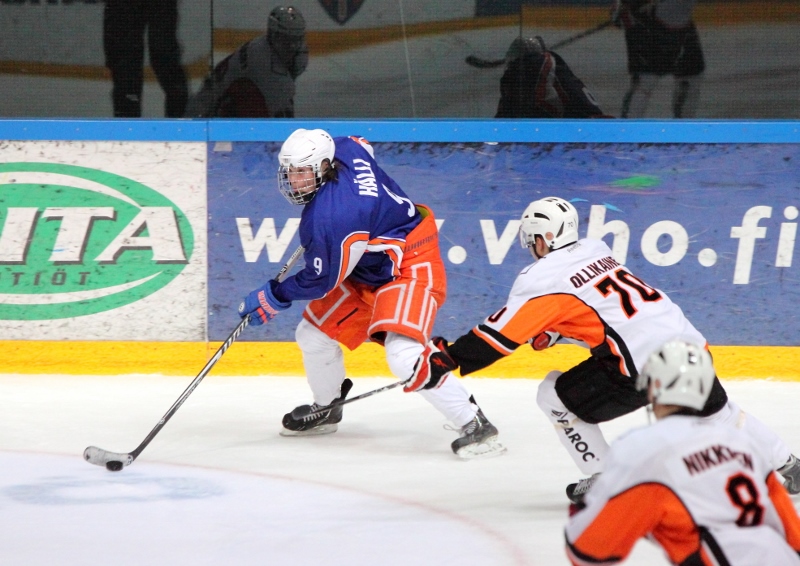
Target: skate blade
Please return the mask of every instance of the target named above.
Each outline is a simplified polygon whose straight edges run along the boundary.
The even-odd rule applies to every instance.
[[[460,459],[484,459],[499,456],[506,452],[507,448],[494,437],[483,442],[465,446],[458,450],[456,454]]]
[[[283,428],[279,431],[279,435],[288,437],[299,436],[314,436],[328,434],[336,432],[338,429],[338,424],[327,424],[302,431],[294,431],[289,429]]]

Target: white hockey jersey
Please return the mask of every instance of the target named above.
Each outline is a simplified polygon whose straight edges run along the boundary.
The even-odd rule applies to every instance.
[[[565,530],[568,556],[575,566],[615,563],[624,559],[640,537],[649,537],[662,547],[671,563],[686,566],[737,566],[800,565],[800,520],[788,495],[772,468],[767,455],[740,429],[693,416],[671,415],[651,426],[628,432],[612,444],[605,470],[585,497],[586,507],[571,518]]]
[[[481,355],[484,359],[460,360],[462,375],[489,365],[498,358],[510,354],[520,345],[545,331],[554,331],[571,340],[584,343],[597,355],[611,355],[617,358],[620,372],[628,376],[636,376],[646,362],[650,354],[668,340],[681,339],[705,346],[706,340],[664,292],[648,285],[615,260],[609,247],[602,240],[582,239],[572,245],[554,251],[522,270],[513,285],[506,305],[472,330],[473,334],[489,345],[497,355]],[[478,344],[456,343],[451,350],[477,352],[467,357],[479,357],[482,349]]]
[[[190,99],[185,115],[190,118],[225,117],[238,118],[294,118],[294,108],[295,82],[279,58],[271,48],[266,34],[256,38],[242,46],[216,66],[211,76],[206,79],[200,91]]]

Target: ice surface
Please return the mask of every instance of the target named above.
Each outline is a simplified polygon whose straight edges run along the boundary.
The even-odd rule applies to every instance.
[[[113,556],[116,565],[323,563],[333,565],[567,565],[561,531],[568,513],[564,485],[581,477],[535,403],[537,380],[467,379],[463,380],[499,431],[509,453],[494,459],[462,462],[449,451],[454,432],[444,429],[444,419],[419,396],[393,389],[348,405],[337,433],[318,437],[281,437],[278,433],[282,414],[311,399],[304,379],[298,377],[224,377],[209,375],[131,467],[115,474],[82,461],[82,452],[89,444],[124,453],[136,447],[192,379],[183,377],[125,376],[1,375],[0,380],[0,551],[4,563],[79,565]],[[732,398],[775,429],[796,450],[800,444],[800,429],[794,416],[800,384],[752,380],[725,383]],[[627,563],[633,565],[667,564],[658,548],[642,540]],[[609,438],[648,421],[644,410],[603,426]],[[356,378],[353,394],[363,393],[391,382],[384,378]]]

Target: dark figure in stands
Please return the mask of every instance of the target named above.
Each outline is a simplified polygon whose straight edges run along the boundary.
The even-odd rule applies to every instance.
[[[110,70],[113,84],[112,96],[114,116],[124,118],[140,117],[142,113],[142,102],[144,53],[144,39],[147,34],[150,64],[165,95],[165,117],[181,117],[184,113],[188,98],[187,77],[180,63],[180,48],[177,38],[177,0],[106,0],[103,25],[103,41],[106,66]]]

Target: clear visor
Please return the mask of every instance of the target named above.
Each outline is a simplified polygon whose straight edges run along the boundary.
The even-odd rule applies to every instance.
[[[529,248],[535,244],[535,234],[527,234],[524,229],[520,226],[519,233],[519,239],[521,247],[525,248]]]
[[[643,372],[638,375],[635,383],[635,387],[637,391],[647,391],[649,388],[649,384],[650,380],[648,375]]]
[[[319,177],[311,166],[298,167],[284,166],[280,166],[278,172],[278,180],[279,190],[290,203],[299,205],[306,204],[312,200],[319,186]]]

